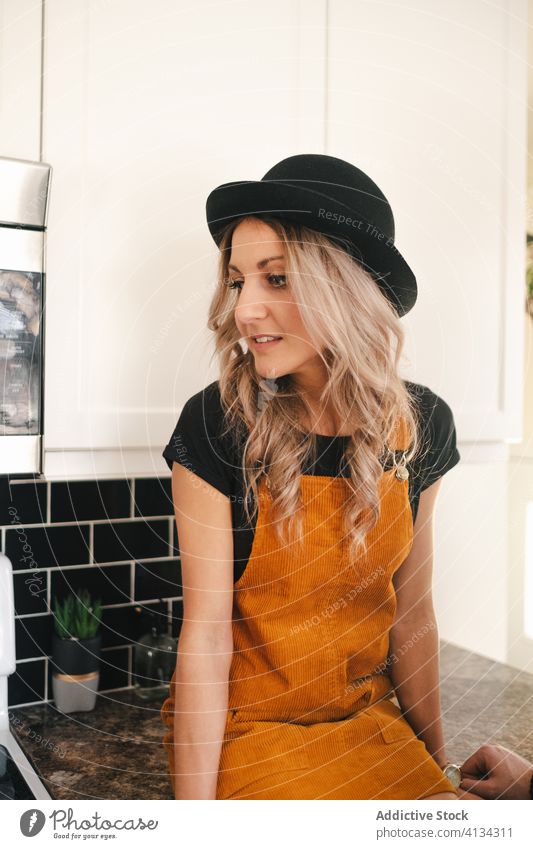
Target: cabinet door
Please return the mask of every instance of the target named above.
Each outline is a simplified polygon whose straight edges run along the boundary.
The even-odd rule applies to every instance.
[[[373,176],[388,197],[396,217],[396,243],[416,272],[420,294],[414,310],[404,319],[408,338],[405,374],[430,386],[448,401],[455,413],[461,442],[473,442],[471,458],[489,456],[492,445],[520,437],[522,424],[522,352],[524,297],[527,80],[526,73],[527,6],[522,0],[511,4],[503,0],[494,3],[428,0],[383,4],[354,0],[333,0],[329,4],[328,111],[328,151],[358,163]]]
[[[31,0],[0,0],[0,118],[1,140],[0,156],[13,158],[40,161],[41,91],[41,58],[42,4]]]
[[[86,4],[46,0],[43,153],[55,168],[47,251],[48,275],[45,416],[45,473],[50,474],[167,471],[160,454],[171,433],[184,400],[217,376],[205,319],[215,280],[217,250],[206,225],[204,201],[217,184],[235,179],[259,179],[277,161],[302,149],[315,147],[317,127],[323,128],[322,97],[314,100],[307,89],[299,102],[305,81],[321,80],[322,46],[324,5],[275,0],[266,7],[259,3],[228,4],[223,0],[189,3],[130,0]],[[309,113],[312,132],[302,138],[302,119]],[[322,27],[308,29],[316,17]]]

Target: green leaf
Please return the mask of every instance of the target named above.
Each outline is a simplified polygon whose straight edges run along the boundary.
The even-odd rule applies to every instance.
[[[101,598],[93,603],[89,590],[85,589],[80,590],[77,596],[71,594],[64,599],[63,604],[54,597],[54,625],[56,633],[63,638],[76,637],[82,639],[87,639],[96,635],[100,626],[102,614]]]

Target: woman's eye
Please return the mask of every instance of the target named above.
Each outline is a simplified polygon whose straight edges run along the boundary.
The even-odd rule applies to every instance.
[[[268,280],[272,284],[274,288],[283,288],[286,284],[286,275],[269,275]],[[225,285],[232,289],[240,289],[243,283],[242,279],[235,279],[228,277],[225,281]]]
[[[234,280],[231,278],[227,278],[224,282],[227,287],[231,289],[235,289],[238,288],[238,283],[239,285],[243,282],[239,280]]]

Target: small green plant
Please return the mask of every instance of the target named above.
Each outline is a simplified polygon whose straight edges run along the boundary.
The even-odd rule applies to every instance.
[[[74,638],[87,639],[95,636],[100,626],[102,614],[102,607],[100,598],[93,602],[88,590],[84,589],[79,591],[78,595],[68,595],[61,604],[55,596],[54,601],[54,625],[56,634],[61,638],[66,639]]]

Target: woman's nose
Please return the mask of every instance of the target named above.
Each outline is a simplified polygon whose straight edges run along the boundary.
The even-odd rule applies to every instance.
[[[245,323],[264,318],[268,312],[267,307],[262,295],[260,286],[254,286],[252,281],[248,281],[242,287],[239,296],[238,303],[235,308],[235,313],[236,317],[240,322]]]

